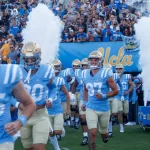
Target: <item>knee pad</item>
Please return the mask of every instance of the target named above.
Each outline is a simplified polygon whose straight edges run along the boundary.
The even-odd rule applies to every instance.
[[[71,105],[71,111],[76,111],[76,106]]]
[[[86,126],[87,124],[87,122],[85,121],[83,122],[81,122],[81,126]]]

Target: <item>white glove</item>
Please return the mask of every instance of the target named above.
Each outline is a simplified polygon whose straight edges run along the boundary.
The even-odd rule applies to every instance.
[[[124,101],[124,96],[121,96],[121,101]]]
[[[75,94],[74,94],[71,92],[69,92],[70,97],[70,101],[72,101],[72,102],[76,101]]]

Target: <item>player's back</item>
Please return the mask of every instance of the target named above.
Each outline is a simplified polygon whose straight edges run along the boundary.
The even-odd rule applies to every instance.
[[[46,64],[41,64],[36,73],[32,75],[31,73],[30,78],[29,76],[28,80],[26,80],[29,74],[30,73],[26,71],[22,65],[21,69],[23,74],[23,79],[25,87],[32,97],[36,104],[36,105],[40,105],[45,104],[45,100],[47,99],[47,86],[50,81],[51,77],[53,76],[54,72],[51,66]]]
[[[12,95],[12,90],[17,83],[21,80],[21,74],[19,66],[15,65],[14,65],[8,64],[10,65],[0,65],[0,71],[1,75],[0,80],[0,143],[7,142],[11,142],[13,141],[12,137],[8,134],[6,132],[4,129],[4,126],[9,122],[11,122],[10,109],[10,102]]]

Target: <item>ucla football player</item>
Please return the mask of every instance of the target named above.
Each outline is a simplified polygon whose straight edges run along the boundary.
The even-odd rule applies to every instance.
[[[109,137],[112,137],[113,132],[112,131],[112,117],[113,117],[115,121],[118,113],[118,99],[122,99],[123,95],[122,84],[120,82],[120,77],[118,73],[113,73],[113,78],[115,82],[117,85],[118,89],[121,94],[119,96],[119,94],[113,97],[109,98],[110,106],[110,110],[111,116],[110,118],[108,130],[109,130]],[[112,69],[112,66],[111,65],[107,63],[108,64],[104,64],[103,67]]]
[[[55,59],[52,64],[54,68],[55,74],[56,77],[60,77],[64,79],[65,83],[65,85],[63,87],[64,90],[62,90],[64,91],[60,90],[59,95],[62,103],[64,115],[64,119],[65,123],[69,125],[70,127],[70,122],[68,112],[70,112],[70,96],[68,94],[68,89],[70,92],[70,85],[72,85],[72,83],[68,81],[72,80],[71,79],[71,77],[69,77],[67,72],[66,70],[62,70],[62,64],[60,60],[56,59]]]
[[[62,132],[64,132],[63,124],[64,124],[63,113],[63,108],[61,102],[61,92],[65,95],[68,103],[67,102],[67,106],[66,115],[70,115],[70,105],[69,100],[70,102],[70,97],[68,92],[65,86],[65,82],[63,78],[57,76],[57,77],[54,78],[54,80],[56,84],[57,89],[57,93],[56,97],[53,101],[52,107],[50,108],[48,108],[49,119],[51,124],[54,131],[51,133],[50,134],[50,140],[53,145],[55,149],[56,150],[60,150],[58,143],[56,140],[56,136],[59,141],[63,135],[64,137],[64,133],[62,135]]]
[[[70,98],[71,102],[70,100],[71,108],[71,127],[75,127],[75,129],[78,129],[79,127],[79,107],[78,107],[80,96],[80,89],[81,88],[77,87],[76,92],[73,87],[73,85],[70,89],[70,94],[71,100]],[[75,71],[76,69],[80,69],[81,65],[80,67],[80,60],[77,59],[73,60],[72,64],[72,68],[69,68],[65,70],[68,72],[69,76],[73,77],[72,78],[71,82],[75,81]]]
[[[82,75],[87,68],[88,70],[88,60],[89,59],[85,58],[81,61],[81,69],[76,69],[75,72],[75,78],[74,87],[77,88],[77,86],[80,90],[80,96],[79,100],[80,98],[79,105],[79,111],[81,124],[83,135],[83,141],[81,143],[82,147],[83,146],[88,144],[88,131],[86,119],[85,115],[85,111],[82,111],[83,97],[83,86]]]
[[[133,90],[133,86],[134,86],[132,81],[131,78],[130,74],[123,74],[124,72],[124,66],[121,64],[117,64],[116,67],[116,73],[118,73],[120,77],[120,83],[121,81],[124,96],[122,96],[122,92],[120,90],[119,94],[120,98],[118,101],[118,118],[120,125],[120,132],[122,133],[124,132],[123,121],[123,113],[126,117],[128,115],[129,109],[129,101],[128,103],[129,97],[129,93]]]
[[[86,108],[86,119],[89,131],[89,149],[92,150],[96,150],[96,145],[95,145],[97,130],[97,126],[98,124],[100,134],[105,144],[108,140],[108,125],[110,117],[110,110],[108,98],[112,97],[118,94],[118,89],[116,84],[113,79],[113,73],[111,69],[102,67],[103,61],[104,59],[102,54],[98,51],[92,51],[89,55],[88,59],[89,61],[89,69],[84,72],[82,76],[84,85],[84,104],[82,105],[82,109],[85,110]],[[111,92],[110,90],[111,87]]]
[[[26,150],[45,150],[45,144],[47,143],[49,135],[50,127],[50,125],[48,113],[46,108],[45,105],[47,105],[47,107],[52,107],[52,102],[55,98],[56,92],[56,86],[53,80],[54,74],[54,72],[53,67],[47,64],[40,64],[41,56],[41,51],[40,47],[37,43],[33,42],[29,42],[25,44],[24,45],[22,49],[21,54],[23,65],[21,68],[23,74],[23,78],[24,84],[25,87],[32,97],[36,104],[36,110],[32,116],[28,121],[26,125],[21,128],[21,139],[23,146]],[[48,93],[48,90],[52,92]]]
[[[10,65],[6,65],[2,64],[4,65],[0,65],[0,70],[1,74],[0,81],[0,150],[12,150],[14,149],[13,138],[12,136],[16,134],[20,128],[24,125],[26,125],[27,121],[32,114],[35,110],[35,104],[30,96],[24,87],[24,86],[21,80],[22,79],[22,75],[19,67],[20,66],[8,64]],[[10,109],[12,93],[17,99],[19,99],[23,106],[24,106],[24,110],[22,114],[23,115],[20,115],[16,121],[12,122],[11,121]]]

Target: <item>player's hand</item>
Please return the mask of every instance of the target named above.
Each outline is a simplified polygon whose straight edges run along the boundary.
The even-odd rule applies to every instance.
[[[46,106],[47,108],[51,108],[52,106],[52,100],[50,99],[49,98],[46,102]]]
[[[84,104],[83,103],[81,107],[82,111],[86,111],[86,105]]]
[[[124,92],[124,95],[128,95],[129,94],[128,90],[127,92]]]
[[[102,94],[98,93],[96,93],[96,98],[98,99],[102,99],[103,98]]]
[[[4,127],[7,133],[13,136],[14,135],[17,133],[22,126],[21,122],[17,120],[18,121],[12,122],[11,122],[5,125],[5,127]]]
[[[121,96],[121,101],[124,101],[124,96]]]
[[[70,115],[71,114],[70,107],[67,107],[66,111],[66,115]]]

